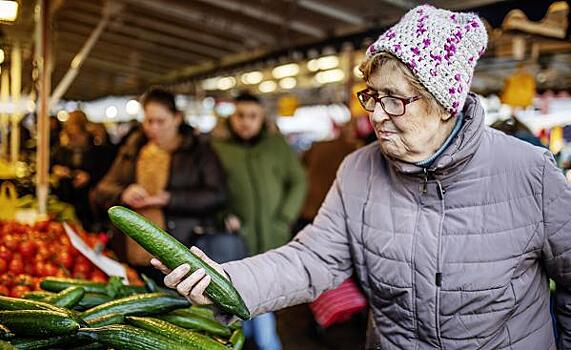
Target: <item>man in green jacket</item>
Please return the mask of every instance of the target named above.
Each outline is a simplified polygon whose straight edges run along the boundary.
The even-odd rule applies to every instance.
[[[228,208],[231,215],[228,222],[231,229],[240,230],[245,238],[251,254],[258,254],[285,244],[290,238],[290,227],[297,218],[306,194],[306,181],[304,172],[296,155],[279,132],[270,130],[266,121],[264,108],[257,97],[247,94],[243,94],[234,99],[235,111],[228,119],[226,137],[214,140],[213,145],[219,156],[227,176],[228,190]],[[265,314],[257,317],[244,326],[247,334],[251,330],[259,349],[282,349],[275,327],[275,319],[273,314]]]

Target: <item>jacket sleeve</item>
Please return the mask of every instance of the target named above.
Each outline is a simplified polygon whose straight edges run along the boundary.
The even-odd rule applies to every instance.
[[[90,193],[90,201],[95,207],[104,210],[106,210],[112,206],[119,204],[122,192],[134,181],[133,169],[129,165],[133,162],[128,159],[130,156],[123,150],[121,150],[116,157],[109,170]]]
[[[260,314],[313,300],[323,292],[339,285],[352,274],[352,265],[346,221],[347,217],[343,198],[341,169],[337,178],[330,190],[313,224],[307,226],[287,245],[247,259],[227,263],[223,265],[234,285],[242,296],[252,315]]]
[[[292,223],[297,219],[305,198],[307,187],[305,172],[296,154],[284,140],[285,154],[285,165],[287,173],[285,180],[285,191],[286,195],[281,205],[279,214],[281,219],[288,224]]]
[[[557,288],[555,296],[555,311],[560,333],[559,345],[558,349],[571,349],[571,189],[561,171],[555,166],[554,161],[550,153],[546,153],[543,175],[543,214],[545,241],[543,250],[544,262],[548,276],[556,282]]]
[[[202,149],[198,152],[201,152],[197,166],[201,172],[202,182],[200,186],[171,192],[171,198],[166,208],[168,212],[178,215],[186,215],[193,216],[211,213],[222,208],[226,200],[227,189],[225,173],[217,155],[208,142],[200,146]]]

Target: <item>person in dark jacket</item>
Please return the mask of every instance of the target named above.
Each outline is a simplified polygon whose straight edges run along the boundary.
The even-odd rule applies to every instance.
[[[78,218],[81,222],[85,229],[91,230],[95,220],[89,204],[89,192],[105,174],[113,162],[113,154],[109,154],[103,146],[95,144],[93,136],[88,129],[89,122],[84,112],[78,110],[70,113],[69,118],[64,126],[61,139],[53,151],[51,173],[59,181],[54,193],[63,201],[73,204]]]
[[[114,205],[126,205],[165,229],[184,244],[189,244],[192,232],[199,226],[210,226],[214,224],[215,213],[224,205],[226,197],[226,182],[224,172],[218,158],[205,137],[193,132],[192,128],[183,123],[182,113],[176,109],[174,96],[165,90],[152,89],[141,98],[145,115],[142,129],[133,133],[121,148],[112,167],[91,194],[92,202],[101,209],[105,210]],[[132,240],[126,239],[126,253],[127,261],[153,276],[154,271],[147,269],[148,261],[148,254]],[[157,278],[161,283],[163,278]]]

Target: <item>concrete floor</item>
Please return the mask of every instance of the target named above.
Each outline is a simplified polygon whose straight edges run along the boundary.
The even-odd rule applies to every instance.
[[[284,350],[295,350],[299,349],[308,350],[364,349],[366,326],[366,319],[364,315],[358,315],[346,323],[334,325],[325,330],[316,329],[313,317],[307,305],[300,305],[277,312],[278,331],[283,345]],[[246,342],[245,350],[255,350],[256,346],[250,342]]]

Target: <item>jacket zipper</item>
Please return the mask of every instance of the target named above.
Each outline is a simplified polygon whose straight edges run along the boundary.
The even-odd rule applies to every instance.
[[[435,284],[436,288],[435,299],[435,322],[436,336],[439,348],[443,349],[440,331],[440,317],[439,313],[440,305],[440,291],[442,283],[443,274],[440,270],[440,259],[442,226],[444,213],[444,196],[446,192],[440,181],[436,180],[438,196],[441,203],[442,211],[437,234],[437,242],[436,263]],[[423,168],[423,174],[424,172],[423,180],[422,193],[426,195],[428,182],[433,176],[433,173],[430,173],[427,168]]]

